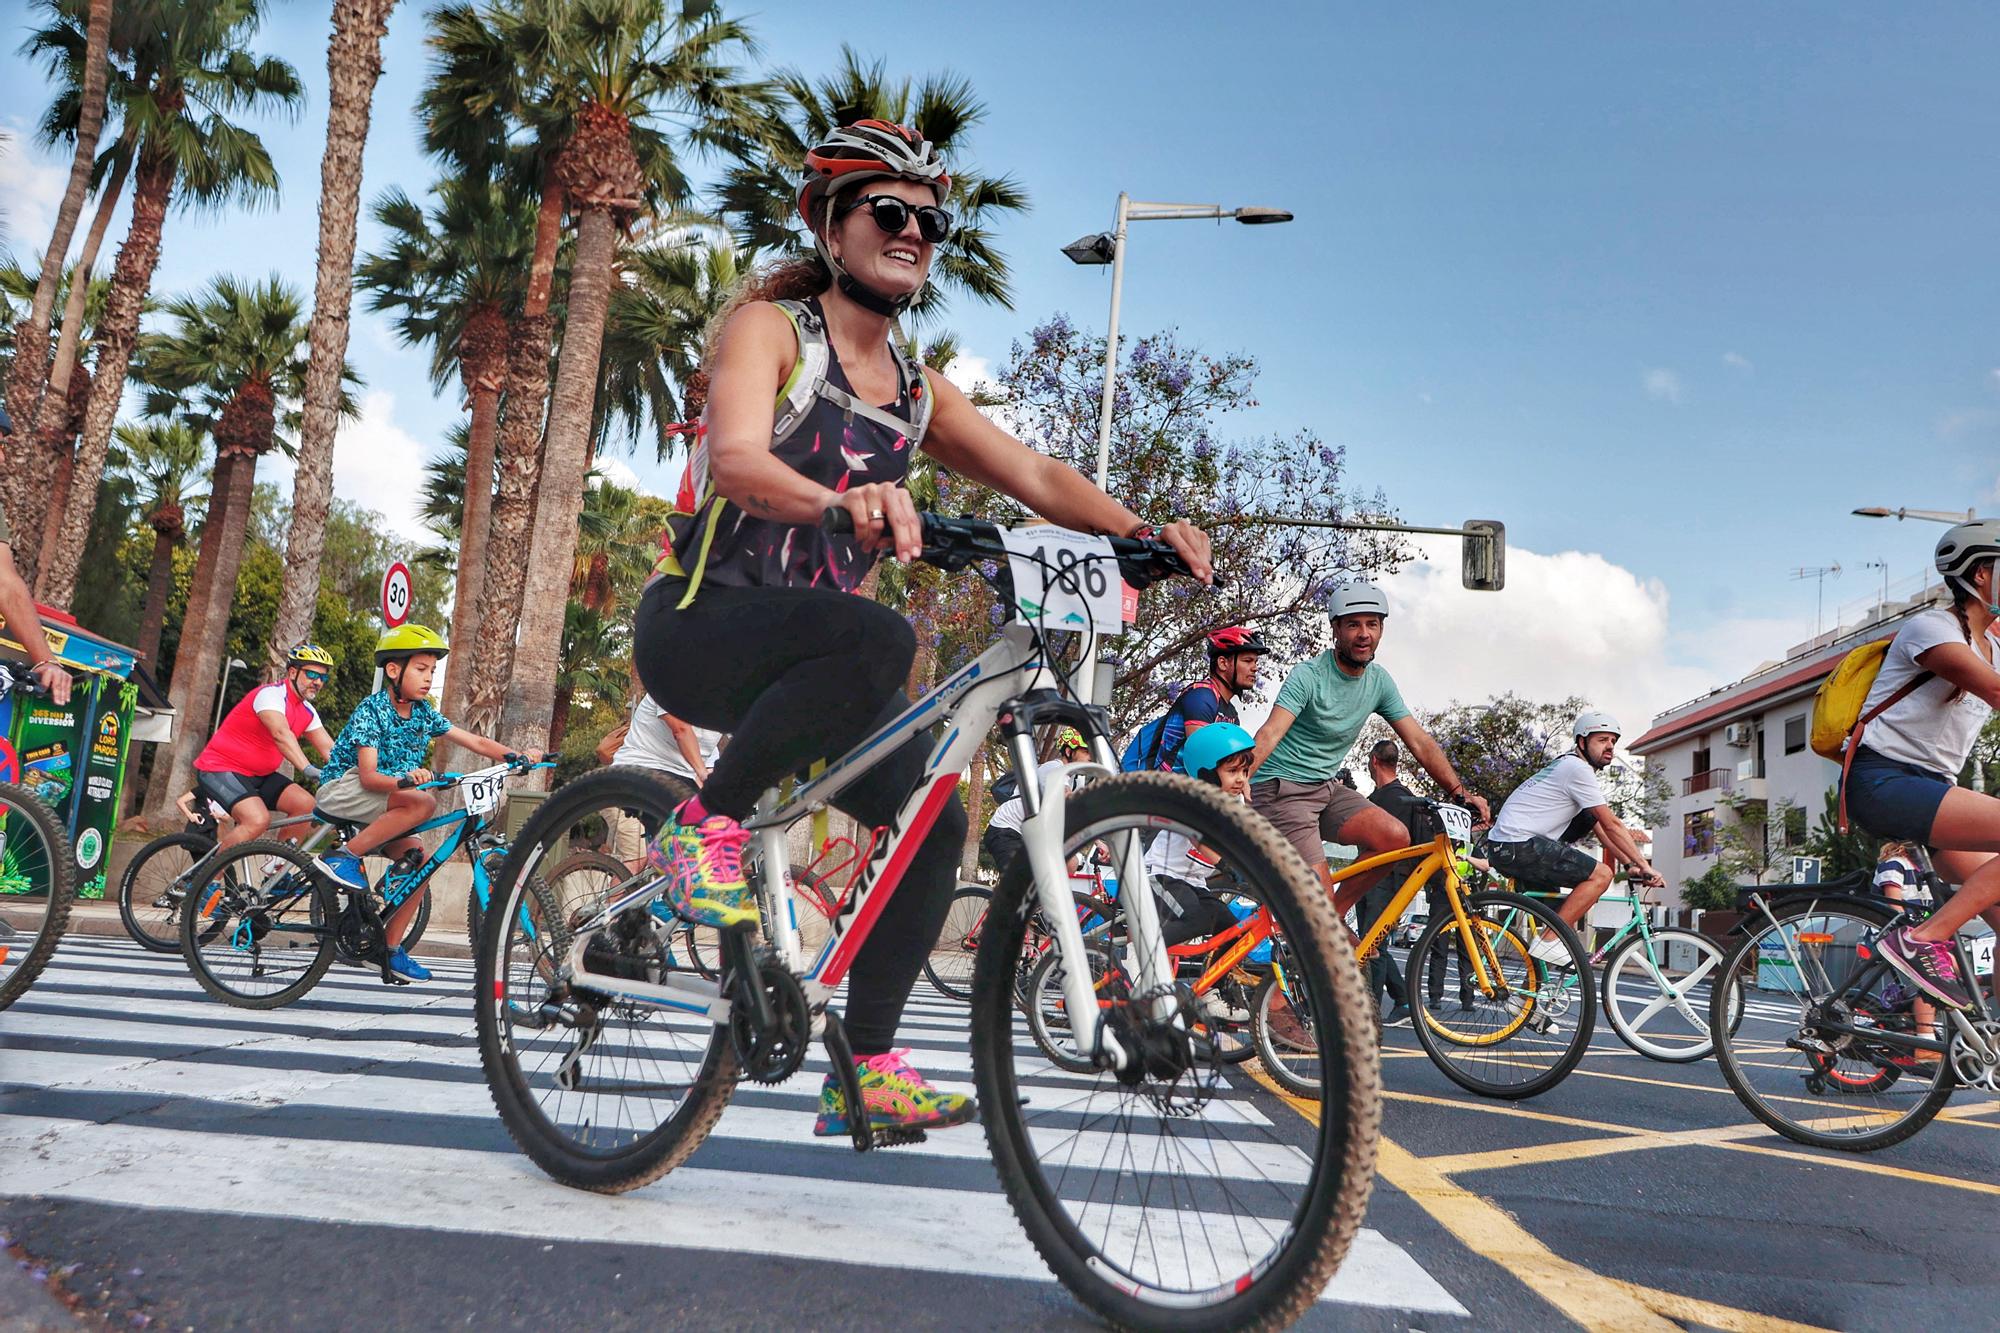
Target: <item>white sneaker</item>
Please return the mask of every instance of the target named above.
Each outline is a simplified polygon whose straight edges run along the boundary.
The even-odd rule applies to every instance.
[[[1248,1009],[1232,1006],[1217,992],[1212,990],[1197,997],[1197,1007],[1200,1013],[1211,1022],[1220,1023],[1241,1024],[1249,1022],[1250,1016]]]
[[[1573,958],[1567,945],[1559,938],[1539,933],[1529,946],[1528,953],[1533,959],[1556,967],[1573,968]]]

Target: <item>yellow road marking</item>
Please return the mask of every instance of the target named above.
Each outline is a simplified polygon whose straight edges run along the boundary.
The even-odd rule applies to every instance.
[[[1651,1149],[1704,1145],[1766,1135],[1769,1131],[1760,1125],[1748,1126],[1739,1125],[1677,1131],[1640,1133],[1614,1137],[1578,1140],[1425,1158],[1426,1163],[1449,1175],[1552,1162],[1567,1162],[1585,1158]]]
[[[1987,1195],[2000,1195],[2000,1185],[1961,1179],[1943,1175],[1887,1165],[1842,1154],[1821,1154],[1794,1149],[1757,1144],[1717,1141],[1712,1146],[1729,1150],[1784,1158],[1820,1166],[1828,1166]]]
[[[1378,1141],[1378,1168],[1381,1176],[1412,1199],[1473,1252],[1497,1264],[1549,1304],[1586,1329],[1636,1333],[1679,1333],[1679,1321],[1698,1323],[1731,1333],[1826,1333],[1815,1328],[1606,1277],[1561,1257],[1525,1230],[1514,1217],[1490,1201],[1453,1183],[1434,1162],[1417,1157],[1385,1136]],[[1255,1079],[1316,1126],[1319,1120],[1319,1105],[1284,1093],[1260,1067],[1246,1067]]]

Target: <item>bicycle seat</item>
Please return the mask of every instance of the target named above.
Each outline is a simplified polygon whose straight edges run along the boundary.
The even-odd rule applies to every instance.
[[[365,826],[364,822],[334,817],[315,808],[312,816],[315,822],[332,827],[343,841],[351,840],[360,833],[361,829]]]

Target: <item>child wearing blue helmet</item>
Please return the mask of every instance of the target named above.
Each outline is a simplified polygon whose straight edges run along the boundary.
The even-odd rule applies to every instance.
[[[1196,845],[1187,835],[1169,829],[1153,840],[1145,858],[1146,870],[1168,911],[1161,930],[1166,944],[1175,945],[1218,933],[1236,924],[1226,898],[1208,889],[1208,881],[1218,873],[1217,857],[1210,849]],[[1238,800],[1248,800],[1254,737],[1234,722],[1216,721],[1190,734],[1176,760],[1181,771],[1201,781],[1213,783]]]

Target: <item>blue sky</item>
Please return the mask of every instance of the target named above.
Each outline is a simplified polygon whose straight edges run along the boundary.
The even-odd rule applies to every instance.
[[[1992,249],[2000,95],[1990,74],[2000,12],[1979,5],[1791,6],[1021,4],[993,9],[857,2],[746,10],[769,63],[826,71],[843,41],[912,75],[949,69],[970,79],[990,108],[975,144],[979,167],[1019,177],[1035,205],[1000,238],[1016,269],[1016,309],[956,308],[949,319],[970,353],[996,363],[1029,325],[1057,309],[1101,328],[1108,271],[1072,267],[1058,247],[1106,224],[1120,188],[1139,198],[1283,205],[1299,219],[1278,229],[1182,222],[1135,225],[1127,271],[1125,330],[1177,327],[1188,341],[1258,357],[1260,407],[1230,425],[1243,434],[1310,428],[1347,449],[1355,483],[1380,488],[1414,522],[1500,517],[1514,546],[1515,586],[1494,597],[1458,593],[1455,569],[1411,572],[1395,584],[1412,611],[1384,656],[1432,695],[1578,688],[1648,714],[1781,652],[1813,628],[1814,584],[1789,579],[1792,567],[1841,563],[1848,573],[1826,587],[1829,610],[1880,585],[1875,559],[1900,583],[1925,564],[1937,527],[1849,518],[1853,505],[2000,506],[2000,355]],[[287,182],[282,206],[259,216],[172,219],[157,291],[185,290],[217,271],[281,272],[311,290],[327,7],[278,5],[263,45],[299,65],[311,94],[297,124],[264,126]],[[381,321],[358,313],[352,353],[375,393],[368,422],[341,446],[340,490],[393,512],[407,463],[455,419],[457,397],[432,400],[419,357],[397,349]],[[393,16],[363,195],[428,184],[409,109],[424,72],[423,8],[406,4]],[[9,243],[31,254],[63,165],[18,144],[0,164]],[[0,127],[32,122],[46,97],[38,76],[11,52],[0,59]],[[6,46],[17,45],[24,6],[8,0]],[[666,490],[667,471],[636,461],[642,479]]]

